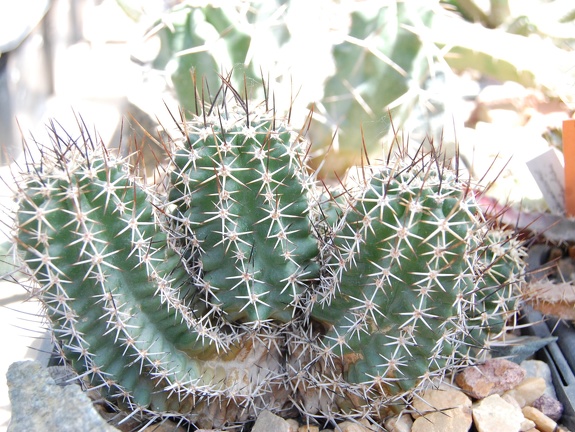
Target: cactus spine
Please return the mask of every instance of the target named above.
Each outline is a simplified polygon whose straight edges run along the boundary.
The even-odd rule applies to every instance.
[[[71,362],[81,376],[122,407],[156,418],[183,417],[199,427],[239,427],[263,409],[326,418],[383,418],[393,402],[409,403],[413,393],[479,356],[494,337],[504,331],[519,294],[522,275],[521,248],[513,236],[495,230],[481,215],[468,186],[434,154],[410,156],[402,152],[381,164],[361,168],[356,184],[347,183],[339,190],[324,191],[306,165],[309,143],[271,108],[267,100],[257,105],[243,98],[225,79],[217,100],[198,109],[191,119],[177,124],[180,135],[168,144],[169,161],[162,179],[151,185],[136,176],[138,171],[87,138],[57,144],[37,162],[31,162],[18,187],[15,227],[17,252],[47,313],[60,354]]]

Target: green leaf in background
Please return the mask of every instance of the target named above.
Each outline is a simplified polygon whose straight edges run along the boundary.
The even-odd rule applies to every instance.
[[[219,83],[218,73],[229,77],[231,84],[242,91],[258,91],[253,83],[263,74],[266,78],[279,111],[288,111],[294,124],[303,124],[309,110],[313,110],[313,120],[309,130],[314,152],[321,155],[311,165],[325,164],[320,176],[328,178],[343,174],[347,168],[361,162],[362,145],[370,157],[377,158],[388,146],[387,142],[394,130],[400,131],[407,124],[416,122],[423,135],[438,136],[442,134],[427,119],[429,113],[439,119],[445,109],[429,103],[427,90],[441,75],[470,71],[477,76],[492,78],[501,82],[514,81],[526,87],[542,89],[547,95],[568,104],[575,101],[575,71],[571,54],[575,41],[570,0],[510,2],[501,0],[480,3],[473,0],[348,1],[320,0],[311,4],[305,0],[233,1],[213,5],[207,0],[202,7],[185,2],[154,18],[161,41],[160,53],[152,64],[153,68],[164,72],[181,106],[188,111],[196,111],[192,73],[199,80],[204,80],[210,90],[203,98],[209,100]],[[118,0],[132,17],[136,8],[130,0]],[[445,99],[451,96],[451,89],[446,89]],[[322,157],[329,147],[331,151],[326,159]]]
[[[336,73],[326,82],[324,98],[317,104],[318,115],[309,133],[315,146],[329,147],[335,132],[334,150],[328,157],[328,172],[323,172],[324,177],[334,173],[341,174],[348,166],[358,163],[363,139],[370,154],[378,151],[382,139],[390,129],[390,110],[395,123],[401,124],[407,111],[396,107],[411,107],[418,100],[419,90],[430,70],[429,53],[419,37],[410,28],[429,27],[434,16],[431,8],[436,2],[415,1],[390,3],[383,7],[375,7],[374,2],[358,6],[351,16],[352,22],[350,33],[344,42],[334,47],[333,54],[336,64]]]
[[[163,24],[158,32],[161,42],[161,50],[153,65],[155,69],[166,70],[171,80],[180,104],[185,111],[196,112],[195,88],[192,76],[205,81],[211,92],[215,92],[219,88],[220,80],[218,74],[226,75],[233,69],[240,69],[247,78],[256,78],[252,66],[244,67],[251,40],[250,36],[233,23],[228,10],[213,6],[199,7],[184,6],[173,10],[163,18]]]
[[[9,275],[17,269],[13,254],[10,252],[13,247],[13,243],[10,241],[4,241],[0,243],[0,275],[2,276]]]
[[[499,81],[515,81],[526,87],[545,89],[547,95],[561,99],[564,103],[573,103],[575,99],[575,69],[572,53],[555,45],[552,40],[538,37],[528,37],[508,33],[501,29],[490,29],[463,21],[455,16],[436,16],[431,33],[434,43],[446,49],[445,61],[455,70],[459,71],[472,69]]]

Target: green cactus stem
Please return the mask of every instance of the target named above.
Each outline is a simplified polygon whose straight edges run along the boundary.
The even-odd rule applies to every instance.
[[[319,345],[324,356],[333,361],[329,353],[342,361],[341,370],[336,369],[334,381],[341,372],[348,385],[354,383],[363,387],[367,394],[374,393],[366,403],[399,399],[408,400],[414,389],[426,385],[474,359],[488,348],[490,341],[506,329],[506,321],[515,311],[515,304],[522,272],[521,249],[514,237],[496,230],[484,219],[467,182],[443,164],[437,155],[419,153],[411,158],[403,150],[398,157],[390,157],[384,164],[362,167],[353,186],[346,185],[347,205],[333,228],[332,254],[326,265],[320,293],[316,297],[311,317],[327,326],[327,332]]]
[[[176,133],[165,131],[168,160],[154,183],[138,176],[143,171],[114,155],[82,129],[78,139],[56,133],[51,148],[40,147],[40,158],[29,161],[17,181],[14,220],[15,252],[29,281],[23,282],[42,304],[59,354],[73,366],[85,385],[98,389],[119,408],[150,423],[174,417],[200,428],[240,429],[262,411],[327,420],[369,418],[380,422],[396,403],[407,407],[417,392],[486,354],[494,338],[505,333],[518,304],[523,276],[522,248],[514,233],[501,231],[482,216],[471,185],[435,153],[409,152],[402,145],[379,164],[366,164],[337,188],[320,187],[308,165],[309,144],[302,129],[294,129],[274,109],[271,97],[258,104],[242,97],[225,78],[214,103],[194,104],[195,115],[176,124]],[[140,153],[130,160],[144,159]]]
[[[43,149],[41,161],[29,163],[22,180],[18,182],[16,223],[17,227],[16,247],[33,285],[33,293],[43,304],[59,354],[72,364],[81,377],[92,387],[99,388],[103,395],[134,411],[145,411],[156,416],[185,415],[196,423],[211,427],[241,420],[253,412],[254,399],[268,397],[264,405],[282,407],[282,391],[276,384],[282,374],[277,337],[273,330],[262,329],[258,335],[224,326],[199,298],[179,254],[172,246],[155,209],[154,199],[124,161],[109,155],[100,142],[96,146],[84,135],[84,141],[57,142],[52,150]],[[204,406],[221,403],[222,399],[227,401],[225,411],[210,409],[210,417]],[[265,369],[249,368],[255,363]]]
[[[308,145],[299,132],[292,129],[267,105],[251,106],[237,95],[224,99],[221,105],[213,105],[186,122],[183,138],[174,142],[167,210],[174,223],[174,229],[192,251],[199,250],[195,282],[208,304],[222,309],[228,321],[252,322],[256,325],[270,319],[288,323],[302,307],[303,295],[309,284],[319,274],[318,247],[312,223],[313,207],[316,201],[314,177],[308,173],[306,165]]]

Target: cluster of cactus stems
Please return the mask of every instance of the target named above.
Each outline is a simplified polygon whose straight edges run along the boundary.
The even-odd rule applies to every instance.
[[[513,233],[499,230],[481,216],[471,185],[435,153],[411,152],[400,146],[376,163],[365,165],[336,187],[326,187],[308,167],[309,146],[304,129],[293,129],[287,120],[276,113],[270,97],[258,104],[242,96],[225,81],[211,103],[202,102],[187,119],[182,118],[163,144],[169,157],[156,181],[139,177],[140,170],[112,154],[83,130],[78,138],[55,136],[51,148],[42,148],[40,160],[30,161],[16,183],[15,252],[30,280],[29,289],[42,302],[59,355],[73,366],[88,387],[96,388],[119,408],[153,421],[175,417],[200,427],[241,427],[265,408],[285,416],[298,415],[327,420],[365,418],[378,422],[395,409],[406,409],[416,393],[488,353],[491,341],[504,333],[520,299],[523,270],[521,245]]]

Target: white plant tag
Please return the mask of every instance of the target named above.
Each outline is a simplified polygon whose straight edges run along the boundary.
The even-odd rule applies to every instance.
[[[557,214],[565,214],[565,189],[564,168],[561,154],[556,150],[552,148],[544,153],[527,162],[528,168],[536,181],[551,212]]]

